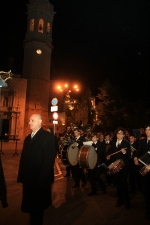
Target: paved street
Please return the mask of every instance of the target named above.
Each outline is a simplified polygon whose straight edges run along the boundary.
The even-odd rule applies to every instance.
[[[80,225],[84,224],[89,225],[133,225],[146,225],[150,224],[150,221],[146,221],[144,218],[145,213],[144,204],[143,194],[138,192],[134,195],[131,195],[131,210],[126,210],[123,206],[119,208],[115,208],[116,198],[116,191],[113,185],[109,186],[107,189],[107,195],[102,195],[100,188],[97,196],[88,197],[87,194],[90,190],[90,186],[88,182],[85,188],[81,188],[73,189],[71,187],[73,183],[72,177],[66,178],[62,177],[65,173],[65,168],[60,159],[56,159],[55,168],[55,181],[53,185],[52,192],[53,205],[46,210],[43,225]],[[15,146],[15,142],[10,142],[6,143],[3,143],[2,149],[4,154],[1,155],[6,182],[7,186],[9,207],[3,210],[0,204],[0,225],[29,225],[29,218],[28,214],[22,213],[20,209],[22,190],[21,185],[16,182],[17,175],[20,156],[22,145],[21,143],[18,143],[18,154],[13,157]]]

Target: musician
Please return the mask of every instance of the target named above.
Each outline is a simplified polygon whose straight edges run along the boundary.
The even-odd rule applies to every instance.
[[[123,128],[120,127],[116,129],[116,140],[112,141],[110,153],[112,153],[105,158],[108,158],[106,159],[111,161],[111,163],[115,162],[117,160],[122,159],[124,163],[124,165],[122,169],[117,173],[115,173],[113,178],[116,186],[117,188],[118,199],[115,205],[117,207],[119,207],[124,204],[126,209],[130,209],[130,202],[127,185],[127,179],[129,167],[130,149],[130,144],[125,139],[124,141],[125,131]],[[112,154],[114,155],[111,155]]]
[[[146,138],[145,129],[146,128],[141,126],[139,130],[140,130],[140,133],[136,139],[136,140],[139,145],[140,140]]]
[[[83,171],[83,168],[79,168],[79,165],[75,165],[77,166],[71,166],[74,180],[75,184],[74,182],[73,188],[79,187],[80,183],[80,179],[82,182],[82,187],[84,187],[85,186],[87,181],[86,180],[85,175]],[[74,131],[74,138],[75,140],[74,145],[78,147],[80,149],[83,144],[84,141],[85,143],[86,139],[82,136],[80,136],[80,131],[77,127]]]
[[[66,155],[66,159],[67,157],[67,150],[71,140],[74,139],[73,132],[71,128],[71,126],[67,126],[66,132],[64,134],[62,144],[63,144],[62,147],[61,151],[65,151],[64,152]],[[69,177],[71,174],[71,167],[67,161],[66,160],[66,165],[65,163],[66,169],[66,175],[65,173],[64,177]]]
[[[105,184],[100,176],[100,168],[99,170],[100,165],[104,162],[104,156],[105,152],[104,148],[104,144],[98,140],[99,138],[97,134],[93,134],[92,137],[93,144],[91,145],[95,148],[96,154],[97,152],[98,158],[97,163],[94,169],[90,169],[89,171],[90,177],[91,188],[91,192],[87,194],[89,195],[88,196],[96,195],[97,193],[97,183],[96,185],[97,181],[100,185],[102,189],[102,193],[105,194],[106,192],[106,184]]]
[[[138,144],[137,145],[135,134],[130,134],[129,138],[131,153],[130,159],[129,174],[130,190],[131,192],[135,192],[136,190],[136,183],[137,185],[138,189],[141,193],[142,191],[142,185],[140,176],[139,171],[139,166],[135,165],[134,162],[134,157],[136,153]]]
[[[103,143],[105,142],[104,138],[104,134],[102,133],[100,133],[99,136],[99,141]]]
[[[109,155],[110,154],[111,144],[112,143],[111,138],[108,132],[107,134],[106,132],[105,137],[104,147],[105,151],[105,155]],[[112,179],[113,177],[107,174],[106,175],[106,182],[108,186],[112,183]],[[104,162],[108,165],[110,164],[109,160],[108,159],[107,161]]]
[[[150,151],[150,124],[146,125],[145,128],[146,138],[141,140],[139,143],[139,146],[136,154],[134,158],[134,161],[137,166],[139,164],[138,159],[139,158],[140,158],[146,153],[149,151]],[[146,214],[145,219],[150,220],[150,172],[148,173],[146,174],[148,175],[142,176],[141,177],[143,185],[144,197],[145,197],[146,209]],[[148,158],[146,163],[145,161],[146,164],[150,163],[150,161]]]

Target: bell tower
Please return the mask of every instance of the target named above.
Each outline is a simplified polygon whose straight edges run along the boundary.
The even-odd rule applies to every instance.
[[[51,63],[52,41],[52,26],[53,18],[54,14],[53,7],[48,0],[29,0],[29,4],[27,6],[27,16],[28,14],[27,23],[27,31],[25,36],[24,45],[24,54],[23,73],[22,77],[27,79],[26,105],[25,112],[25,135],[29,132],[28,128],[28,124],[30,116],[35,113],[41,114],[43,119],[43,123],[48,124],[48,115],[49,97],[50,69]]]

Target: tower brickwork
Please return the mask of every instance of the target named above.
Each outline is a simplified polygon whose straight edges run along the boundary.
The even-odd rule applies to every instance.
[[[50,69],[51,63],[52,41],[52,26],[53,18],[54,14],[53,7],[48,0],[30,0],[27,6],[27,13],[28,17],[27,22],[27,30],[24,42],[24,56],[23,73],[22,77],[27,79],[26,107],[25,108],[25,136],[29,131],[28,124],[30,116],[34,113],[38,113],[42,115],[44,125],[48,123],[48,113],[49,99],[49,95]]]

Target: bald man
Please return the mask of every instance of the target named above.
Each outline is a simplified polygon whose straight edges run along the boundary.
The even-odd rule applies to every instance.
[[[42,119],[41,115],[37,114],[33,114],[30,119],[29,124],[32,133],[25,138],[22,152],[20,162],[17,181],[18,182],[23,184],[23,194],[21,208],[22,211],[30,214],[30,225],[42,225],[43,222],[44,210],[48,208],[51,204],[51,184],[53,180],[53,169],[55,158],[55,142],[54,135],[47,131],[43,130],[42,125]]]

